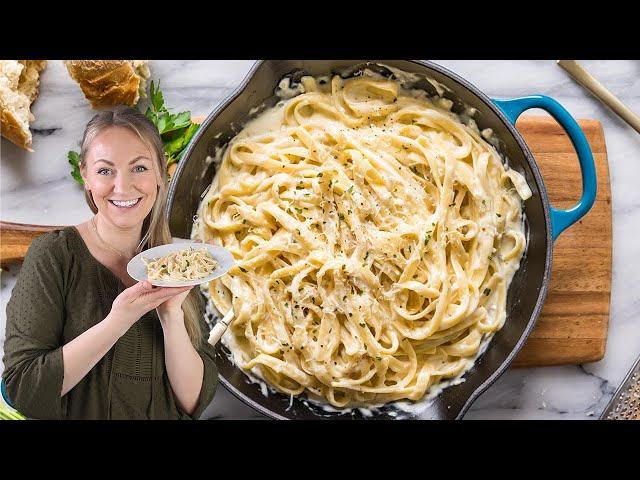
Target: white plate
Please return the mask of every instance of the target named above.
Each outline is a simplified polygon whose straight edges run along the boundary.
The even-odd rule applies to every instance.
[[[177,240],[178,243],[168,244],[155,247],[142,252],[131,259],[127,266],[127,272],[133,278],[139,281],[147,281],[156,286],[171,287],[193,286],[208,282],[217,278],[223,275],[233,266],[235,262],[231,253],[225,248],[200,242]],[[167,255],[173,252],[183,250],[190,247],[197,249],[206,248],[213,257],[218,262],[218,266],[208,276],[192,280],[176,282],[177,281],[149,280],[147,277],[147,268],[141,257],[152,259],[156,259]]]

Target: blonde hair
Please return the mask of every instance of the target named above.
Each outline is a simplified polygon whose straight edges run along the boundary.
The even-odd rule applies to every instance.
[[[142,228],[143,235],[136,249],[136,253],[157,246],[172,243],[172,239],[167,220],[164,214],[167,198],[167,166],[165,158],[164,147],[158,131],[154,124],[144,115],[135,108],[124,105],[118,105],[112,109],[100,111],[87,123],[80,146],[80,166],[86,167],[86,155],[95,137],[104,130],[111,127],[121,127],[126,128],[133,132],[148,146],[154,157],[160,173],[159,184],[156,199],[151,211],[144,220]],[[201,300],[195,287],[188,295],[182,305],[186,328],[191,341],[195,348],[200,347],[205,332],[201,332],[200,321],[203,314]],[[89,190],[85,189],[85,200],[94,214],[99,211]]]

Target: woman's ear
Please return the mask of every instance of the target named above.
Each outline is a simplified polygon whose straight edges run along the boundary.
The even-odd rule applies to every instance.
[[[86,171],[86,167],[82,164],[80,164],[79,171],[84,184],[85,189],[88,189],[89,187],[87,182]]]

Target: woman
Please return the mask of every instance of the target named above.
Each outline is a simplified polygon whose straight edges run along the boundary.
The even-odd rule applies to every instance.
[[[81,172],[85,187],[85,198],[95,216],[85,223],[44,234],[32,242],[8,304],[3,376],[9,397],[15,408],[28,417],[42,419],[197,419],[213,398],[217,379],[213,347],[203,340],[206,326],[203,319],[199,297],[193,287],[171,288],[154,287],[147,282],[136,282],[127,275],[126,266],[130,259],[142,250],[171,242],[171,235],[164,215],[167,187],[163,145],[156,127],[136,109],[120,106],[111,111],[100,112],[87,124],[81,144]]]

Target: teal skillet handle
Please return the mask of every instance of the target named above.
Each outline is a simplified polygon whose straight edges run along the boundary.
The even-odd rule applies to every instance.
[[[546,110],[563,128],[569,136],[577,154],[581,170],[582,180],[582,195],[578,203],[571,208],[566,210],[557,209],[550,205],[552,239],[555,241],[562,232],[580,219],[590,210],[594,203],[597,189],[597,181],[593,156],[587,140],[582,130],[575,120],[563,106],[555,100],[549,97],[541,95],[534,95],[525,97],[505,100],[491,99],[515,126],[518,117],[525,111],[532,108],[540,108]]]
[[[11,408],[15,408],[14,407],[10,402],[7,391],[6,390],[6,386],[3,379],[0,379],[0,396],[1,394],[3,399]]]

